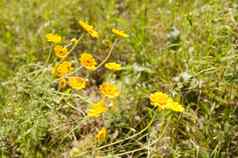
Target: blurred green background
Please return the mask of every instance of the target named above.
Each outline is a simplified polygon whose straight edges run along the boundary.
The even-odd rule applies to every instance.
[[[111,138],[111,142],[134,133],[133,130],[139,131],[148,125],[149,115],[145,108],[148,104],[148,93],[158,90],[166,92],[181,102],[187,111],[183,114],[158,114],[156,121],[145,133],[146,136],[142,139],[135,140],[102,150],[100,154],[104,157],[120,157],[120,153],[138,149],[142,144],[146,144],[159,137],[160,139],[152,146],[147,149],[122,155],[122,157],[172,157],[225,158],[238,156],[238,64],[238,4],[236,0],[9,0],[0,0],[0,129],[0,157],[68,157],[71,150],[75,145],[75,141],[83,146],[90,144],[90,131],[81,131],[81,119],[69,105],[59,102],[61,96],[55,93],[50,82],[53,78],[48,74],[38,75],[38,70],[43,71],[47,69],[44,64],[50,47],[45,38],[46,34],[50,32],[58,33],[66,39],[77,38],[82,34],[78,21],[83,20],[92,24],[101,35],[99,41],[84,40],[75,52],[80,52],[86,49],[91,51],[99,59],[106,55],[105,43],[111,41],[110,29],[114,27],[119,28],[129,34],[129,38],[121,41],[115,50],[112,58],[129,67],[118,75],[118,80],[124,87],[124,94],[120,103],[124,110],[128,111],[127,115],[120,113],[110,119],[107,124],[115,138]],[[66,102],[74,104],[71,97],[65,97]],[[85,123],[90,127],[98,126],[90,122]],[[84,157],[93,157],[94,150]],[[75,132],[78,139],[74,139],[71,131]],[[107,73],[99,78],[103,79],[108,77]],[[93,77],[96,81],[100,72]],[[60,124],[63,128],[57,128]]]

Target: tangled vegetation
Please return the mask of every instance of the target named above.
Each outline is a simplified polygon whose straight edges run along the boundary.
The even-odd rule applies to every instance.
[[[72,0],[68,1],[58,0],[16,0],[10,1],[2,0],[0,4],[0,30],[1,34],[0,45],[0,155],[4,158],[12,157],[35,158],[57,157],[78,158],[168,158],[173,157],[180,158],[227,158],[238,157],[238,56],[237,52],[238,26],[238,3],[234,0],[196,0],[192,1],[174,0],[142,0],[109,0],[105,1],[99,0],[88,1],[84,0]]]

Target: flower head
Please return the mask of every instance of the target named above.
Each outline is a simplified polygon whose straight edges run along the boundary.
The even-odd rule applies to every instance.
[[[96,135],[96,137],[97,141],[101,142],[105,140],[106,140],[107,135],[108,133],[106,128],[104,126],[103,129],[102,127]]]
[[[65,78],[61,78],[58,82],[58,89],[60,89],[60,90],[65,88],[67,86],[67,82]]]
[[[151,104],[159,108],[160,109],[168,109],[178,112],[183,112],[184,110],[183,106],[177,102],[173,101],[173,99],[167,95],[161,92],[155,92],[150,95],[150,100]]]
[[[160,108],[161,109],[167,108],[166,107],[168,103],[171,99],[169,96],[161,92],[154,92],[156,93],[152,93],[150,96],[150,100],[151,104],[155,106]]]
[[[99,36],[98,32],[94,30],[93,26],[90,25],[85,22],[84,22],[80,20],[79,23],[82,28],[92,36],[90,37],[96,38],[100,37]]]
[[[92,29],[93,30],[89,30],[88,32],[91,36],[91,37],[95,38],[99,38],[99,36],[98,32]]]
[[[121,65],[114,62],[109,63],[105,64],[105,67],[110,70],[115,71],[120,71],[121,69]]]
[[[89,70],[95,70],[96,68],[96,63],[97,65],[96,61],[92,55],[88,53],[83,53],[82,55],[81,53],[80,59],[79,59],[82,66]]]
[[[97,102],[92,104],[88,110],[88,112],[87,112],[89,117],[98,117],[103,113],[107,111],[107,106],[106,108],[105,104],[103,100],[101,100]]]
[[[184,111],[184,107],[180,104],[177,102],[173,101],[169,101],[167,105],[167,108],[176,112],[183,112]]]
[[[52,71],[53,74],[59,77],[61,77],[68,73],[72,70],[72,64],[70,62],[66,61],[64,61],[64,62],[55,66]]]
[[[127,36],[128,38],[128,34],[124,33],[125,32],[114,28],[112,30],[113,33],[120,37],[126,38]]]
[[[69,77],[68,79],[68,83],[71,88],[78,90],[82,89],[86,87],[86,80],[80,77]]]
[[[50,33],[46,35],[47,40],[50,42],[56,43],[60,43],[62,39],[62,37],[56,34],[55,34]]]
[[[86,31],[93,29],[93,26],[92,26],[81,20],[80,19],[79,23],[82,28]]]
[[[55,55],[60,58],[63,59],[67,57],[68,53],[67,47],[66,49],[65,47],[58,45],[57,44],[54,48]]]
[[[119,96],[120,92],[118,90],[116,86],[110,83],[103,83],[99,88],[102,95],[107,97],[110,98],[114,98],[118,96]]]

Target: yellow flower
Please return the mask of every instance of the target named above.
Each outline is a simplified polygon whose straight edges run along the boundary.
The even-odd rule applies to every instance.
[[[91,37],[95,38],[99,38],[99,35],[97,31],[93,30],[89,30],[88,32],[91,36]]]
[[[161,92],[154,92],[156,93],[152,93],[150,96],[150,100],[151,104],[155,106],[160,108],[161,109],[165,109],[168,103],[171,99],[169,96]]]
[[[67,82],[65,78],[63,78],[59,80],[58,83],[58,89],[61,89],[59,90],[63,89],[67,86]]]
[[[64,61],[64,62],[55,66],[52,71],[53,74],[59,77],[61,77],[68,73],[72,70],[72,64],[70,62],[66,61]]]
[[[101,100],[97,102],[92,104],[88,110],[88,112],[87,112],[89,117],[98,117],[103,113],[107,111],[107,106],[106,108],[105,104],[103,100]]]
[[[96,68],[96,63],[97,65],[96,61],[92,55],[88,53],[83,53],[82,55],[81,53],[80,59],[79,59],[82,66],[84,66],[86,69],[91,70],[95,70]]]
[[[102,127],[96,135],[96,137],[97,141],[101,142],[105,140],[106,140],[107,136],[108,133],[106,128],[104,126],[103,129]]]
[[[118,90],[116,86],[110,83],[103,83],[99,88],[102,95],[107,97],[112,98],[119,96],[120,92]]]
[[[60,43],[62,39],[62,37],[56,34],[55,34],[50,33],[46,35],[47,40],[50,42],[56,43]]]
[[[183,112],[184,111],[184,107],[180,104],[178,102],[170,101],[169,101],[167,105],[167,108],[174,111],[179,112]]]
[[[162,109],[168,109],[178,112],[182,112],[184,111],[184,107],[180,104],[177,102],[173,101],[173,99],[167,95],[161,92],[155,92],[150,95],[150,100],[151,104],[157,107],[161,110]]]
[[[67,48],[63,47],[59,45],[56,45],[54,48],[55,55],[60,58],[63,59],[67,57],[68,53],[68,52]]]
[[[68,83],[71,88],[79,90],[85,88],[86,86],[86,80],[80,77],[69,77],[68,79]]]
[[[127,36],[128,38],[128,34],[124,33],[125,32],[114,28],[112,30],[113,33],[120,37],[126,38]]]
[[[120,71],[121,69],[121,65],[114,62],[109,63],[105,64],[105,67],[110,70],[115,71]]]
[[[99,36],[98,32],[94,30],[93,26],[90,25],[85,22],[84,22],[80,20],[79,23],[82,28],[92,36],[90,37],[96,38],[100,37]]]
[[[86,31],[93,29],[93,26],[90,25],[85,22],[80,20],[79,23],[82,28]]]

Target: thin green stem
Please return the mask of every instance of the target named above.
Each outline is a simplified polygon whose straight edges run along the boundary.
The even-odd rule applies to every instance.
[[[72,94],[74,95],[64,93],[62,92],[54,91],[53,93],[65,96],[71,97],[71,96],[80,98],[82,100],[87,103],[91,104],[91,100],[90,102],[88,98],[87,100],[87,98],[82,96],[78,94]]]
[[[111,49],[109,50],[108,54],[105,58],[96,68],[97,69],[98,69],[106,63],[110,57],[114,48],[118,41],[119,40],[115,40],[112,45]]]
[[[46,64],[48,64],[50,60],[52,54],[53,48],[53,46],[51,46],[48,56],[46,62]]]
[[[146,127],[139,132],[135,134],[124,139],[119,140],[115,142],[102,146],[98,148],[96,148],[96,150],[100,150],[107,147],[112,146],[116,144],[121,143],[125,141],[136,137],[144,132],[151,126],[154,121],[154,119],[155,115],[154,114],[151,120]],[[90,152],[91,151],[87,151],[82,153],[78,156],[82,156]],[[141,148],[140,150],[142,150]],[[131,150],[130,152],[132,152]]]
[[[77,41],[76,39],[76,43],[75,41],[72,47],[68,52],[66,55],[66,57],[76,48],[79,42],[83,37],[83,35],[81,35]],[[64,46],[67,47],[69,46],[73,43],[68,44],[70,45]]]
[[[140,148],[133,150],[121,153],[115,155],[117,156],[121,156],[132,153],[143,150],[148,149],[148,147],[150,147],[158,142],[164,134],[167,129],[168,125],[168,122],[165,127],[159,137],[159,138],[154,141],[146,146],[144,146]],[[170,117],[169,120],[171,119]]]
[[[69,54],[75,49],[79,42],[83,37],[83,33],[76,42],[75,41],[73,47],[69,50],[68,54]]]
[[[151,120],[147,126],[139,132],[135,134],[124,139],[119,140],[115,142],[102,146],[96,149],[99,150],[100,150],[107,147],[112,146],[119,143],[123,142],[130,139],[134,138],[139,135],[146,131],[152,124],[154,120],[154,115]]]

